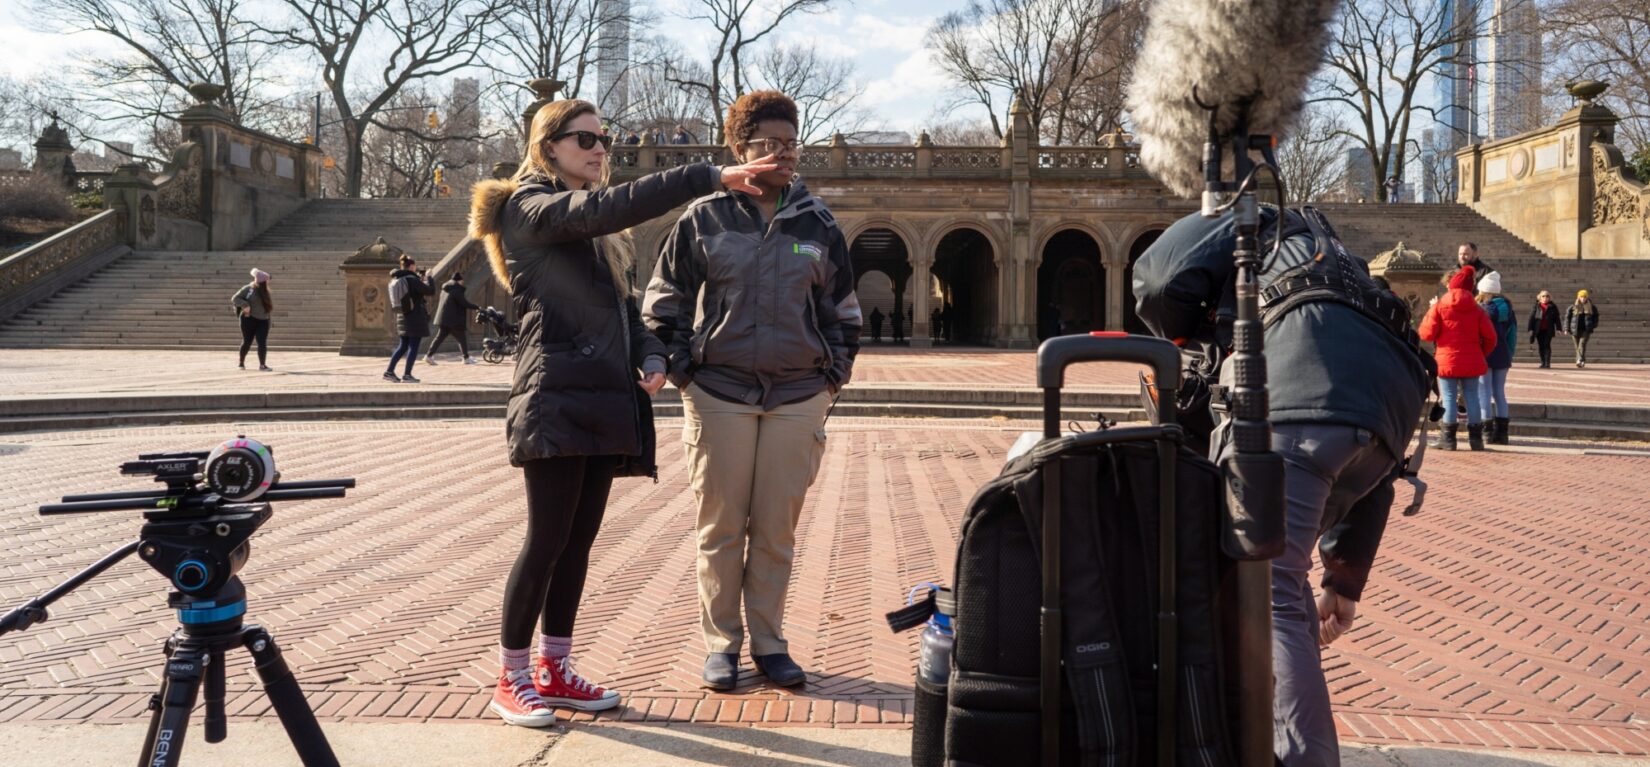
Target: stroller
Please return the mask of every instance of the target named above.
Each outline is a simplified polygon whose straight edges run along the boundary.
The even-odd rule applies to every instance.
[[[493,337],[485,337],[482,342],[482,360],[492,364],[498,364],[516,354],[519,330],[519,324],[508,321],[504,313],[491,306],[477,312],[476,319],[477,324],[491,329]]]

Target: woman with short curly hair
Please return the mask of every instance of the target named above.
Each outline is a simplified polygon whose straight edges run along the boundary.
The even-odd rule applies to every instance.
[[[795,530],[807,491],[815,477],[825,449],[824,421],[835,394],[849,381],[862,324],[847,244],[829,210],[794,175],[800,152],[796,104],[778,91],[756,91],[740,97],[729,109],[723,133],[738,162],[771,161],[776,168],[753,177],[760,197],[730,189],[692,202],[669,236],[649,286],[643,317],[670,349],[669,371],[684,403],[684,437],[698,509],[698,571],[702,629],[708,651],[702,679],[711,689],[732,690],[738,682],[738,657],[748,628],[753,663],[775,685],[792,686],[806,682],[806,673],[791,659],[781,625],[793,561]]]

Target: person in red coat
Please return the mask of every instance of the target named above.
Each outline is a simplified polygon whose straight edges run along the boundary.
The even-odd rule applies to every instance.
[[[1468,417],[1469,447],[1475,451],[1484,449],[1482,425],[1476,380],[1488,370],[1487,355],[1494,350],[1498,342],[1497,334],[1487,314],[1473,299],[1474,269],[1464,266],[1450,278],[1448,294],[1434,300],[1419,328],[1419,335],[1423,340],[1435,343],[1441,398],[1445,406],[1442,431],[1432,446],[1454,451],[1457,447],[1458,417],[1455,405],[1458,394],[1465,397]]]

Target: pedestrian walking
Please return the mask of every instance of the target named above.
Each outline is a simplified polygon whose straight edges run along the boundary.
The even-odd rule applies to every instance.
[[[1575,363],[1577,368],[1584,368],[1586,363],[1586,351],[1589,339],[1598,326],[1599,316],[1596,306],[1590,299],[1589,290],[1583,289],[1578,291],[1576,299],[1572,306],[1566,311],[1565,330],[1572,338],[1575,348]]]
[[[1386,179],[1385,184],[1387,195],[1387,202],[1391,204],[1400,202],[1401,181],[1395,174]]]
[[[1505,386],[1515,351],[1518,327],[1515,311],[1510,301],[1503,296],[1499,272],[1492,272],[1479,279],[1477,300],[1486,313],[1496,333],[1496,347],[1486,358],[1487,372],[1480,378],[1479,401],[1488,444],[1508,445],[1510,415],[1510,408],[1506,398]]]
[[[392,289],[390,293],[394,308],[399,343],[392,355],[383,377],[388,382],[421,383],[411,374],[423,339],[430,335],[430,313],[424,299],[436,291],[425,269],[417,267],[414,258],[403,253],[398,260],[398,268],[390,273]],[[395,374],[396,364],[405,358],[403,374],[399,377]]]
[[[467,334],[468,312],[482,308],[467,300],[462,272],[456,272],[441,288],[442,294],[437,305],[436,324],[439,329],[424,361],[433,367],[436,363],[434,356],[447,338],[452,337],[456,340],[462,355],[463,364],[477,364],[468,351]]]
[[[905,326],[906,316],[901,307],[896,303],[890,318],[891,322],[891,332],[893,343],[903,343],[905,340]]]
[[[232,305],[237,311],[243,341],[239,349],[239,368],[244,370],[246,357],[252,343],[256,341],[260,371],[267,372],[272,370],[267,364],[267,344],[273,308],[273,303],[269,285],[270,277],[269,273],[255,267],[250,270],[252,281],[237,292],[232,299]]]
[[[869,318],[874,343],[880,344],[882,336],[883,326],[885,319],[879,308],[874,308]]]
[[[937,340],[943,336],[943,330],[942,311],[938,306],[931,308],[930,317],[929,339],[933,340]]]
[[[854,271],[845,237],[823,201],[811,195],[795,171],[800,158],[798,108],[788,96],[772,90],[748,92],[730,105],[723,133],[735,157],[747,163],[771,163],[771,170],[754,177],[755,190],[731,190],[694,201],[668,236],[645,297],[644,319],[671,348],[671,379],[680,390],[684,409],[683,435],[697,507],[698,578],[702,635],[708,652],[701,674],[705,687],[729,691],[738,684],[740,655],[748,630],[750,656],[756,668],[778,687],[804,684],[807,673],[790,657],[782,623],[794,558],[795,532],[809,487],[816,476],[826,447],[825,419],[836,394],[848,383],[859,347],[862,319],[854,288]]]
[[[1533,308],[1527,323],[1527,329],[1530,335],[1530,343],[1538,346],[1540,363],[1539,368],[1551,368],[1551,342],[1554,335],[1559,332],[1563,332],[1559,313],[1551,298],[1551,294],[1544,290],[1539,293],[1537,302]]]
[[[520,347],[504,425],[510,462],[523,470],[527,511],[526,534],[504,590],[500,636],[500,669],[490,708],[510,724],[539,727],[555,723],[552,705],[596,712],[617,706],[620,695],[577,674],[571,661],[573,627],[584,586],[591,547],[601,524],[615,472],[651,472],[653,435],[650,398],[665,384],[666,347],[644,326],[627,277],[635,258],[628,230],[724,186],[752,191],[751,178],[775,166],[761,163],[724,168],[698,162],[647,175],[628,183],[608,186],[610,137],[602,133],[597,107],[583,100],[560,100],[541,107],[532,118],[525,155],[513,179],[477,183],[473,193],[469,236],[484,242],[495,278],[510,291],[516,315],[521,318]],[[540,629],[538,663],[530,662],[535,623]]]
[[[1487,357],[1496,347],[1497,335],[1488,315],[1474,300],[1472,292],[1475,286],[1472,267],[1462,267],[1450,278],[1448,294],[1434,299],[1418,330],[1420,339],[1435,343],[1440,393],[1444,408],[1442,431],[1431,446],[1449,450],[1457,450],[1458,418],[1455,403],[1458,395],[1465,400],[1470,450],[1483,450],[1483,413],[1479,401],[1479,378],[1488,371]]]

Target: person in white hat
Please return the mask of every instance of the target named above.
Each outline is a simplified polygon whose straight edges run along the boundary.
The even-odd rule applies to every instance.
[[[1478,399],[1484,422],[1487,426],[1485,437],[1488,444],[1508,445],[1509,416],[1510,412],[1505,392],[1507,376],[1512,364],[1518,329],[1516,313],[1510,301],[1503,296],[1501,277],[1498,272],[1490,272],[1477,282],[1477,300],[1488,315],[1497,336],[1497,345],[1486,357],[1488,371],[1480,379],[1480,395]]]
[[[237,292],[231,301],[239,317],[243,340],[239,350],[239,368],[245,370],[245,359],[252,343],[256,339],[258,351],[259,370],[267,372],[272,370],[267,364],[267,341],[273,304],[269,286],[270,274],[255,267],[250,270],[252,281]]]

